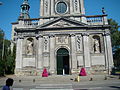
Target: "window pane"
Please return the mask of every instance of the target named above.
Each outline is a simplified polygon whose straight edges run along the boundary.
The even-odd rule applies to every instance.
[[[59,2],[57,5],[57,12],[63,14],[61,13],[65,13],[67,9],[67,5],[63,2]]]

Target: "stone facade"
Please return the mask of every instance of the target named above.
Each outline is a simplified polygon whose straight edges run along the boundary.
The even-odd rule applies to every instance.
[[[47,68],[48,72],[51,74],[64,74],[62,73],[69,74],[78,73],[82,67],[86,68],[88,74],[94,74],[99,72],[101,73],[105,73],[110,72],[111,68],[112,66],[113,68],[113,61],[111,43],[109,28],[109,26],[107,22],[107,18],[105,14],[102,15],[86,16],[85,13],[83,0],[41,0],[40,3],[40,9],[41,7],[40,13],[41,17],[39,18],[26,18],[22,16],[18,19],[18,22],[12,23],[12,40],[16,45],[16,59],[15,74],[18,75],[40,75],[43,70],[43,68]],[[29,0],[24,0],[23,6],[30,7],[28,1]],[[63,5],[64,8],[60,11],[59,9],[60,9],[59,5]],[[30,8],[26,8],[26,12],[28,12]],[[27,13],[23,14],[21,15],[27,15],[25,14]]]

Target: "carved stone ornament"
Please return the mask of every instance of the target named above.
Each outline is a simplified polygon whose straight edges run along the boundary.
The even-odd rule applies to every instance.
[[[61,36],[56,36],[56,44],[68,44],[68,36],[64,35],[66,36],[63,36],[59,35]]]
[[[71,26],[71,24],[62,20],[57,23],[52,26],[54,27],[62,27]]]
[[[48,10],[48,0],[45,0],[45,4],[44,2],[45,8],[45,12],[49,11]]]
[[[81,35],[77,35],[76,38],[77,47],[77,51],[81,51],[82,47],[81,49],[82,45],[81,47],[82,43],[82,36]]]
[[[78,1],[76,0],[74,0],[74,7],[77,12],[77,7]]]
[[[82,33],[83,36],[89,36],[89,33]]]
[[[17,35],[17,39],[24,39],[24,37],[19,35],[18,37]]]
[[[49,37],[47,36],[43,36],[43,38],[44,42],[43,40],[44,46],[44,51],[48,51],[49,43]]]

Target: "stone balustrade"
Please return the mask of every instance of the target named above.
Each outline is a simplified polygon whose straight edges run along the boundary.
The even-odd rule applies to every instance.
[[[39,25],[38,24],[39,19],[37,18],[33,18],[35,19],[21,19],[19,20],[19,24],[18,28],[34,28]]]
[[[95,15],[93,16],[86,16],[88,25],[102,25],[107,23],[106,16],[108,15]]]
[[[86,17],[87,23],[89,25],[103,25],[107,24],[107,17],[106,16],[108,15],[95,15],[91,16],[83,16]],[[20,19],[19,22],[19,28],[34,28],[39,25],[40,18],[33,18],[31,19]],[[81,14],[80,16],[76,16],[78,17],[82,17]]]

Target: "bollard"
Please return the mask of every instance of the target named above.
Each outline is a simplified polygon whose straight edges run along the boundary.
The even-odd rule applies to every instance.
[[[74,81],[77,82],[77,78],[76,77]]]
[[[63,68],[63,75],[65,75],[65,70]]]
[[[33,82],[35,82],[35,79],[33,79]]]
[[[93,78],[90,78],[90,81],[93,81]]]
[[[104,80],[107,80],[107,77],[105,76]]]
[[[77,76],[77,82],[81,81],[80,80],[80,76]]]
[[[19,83],[21,83],[21,80],[19,80]]]

